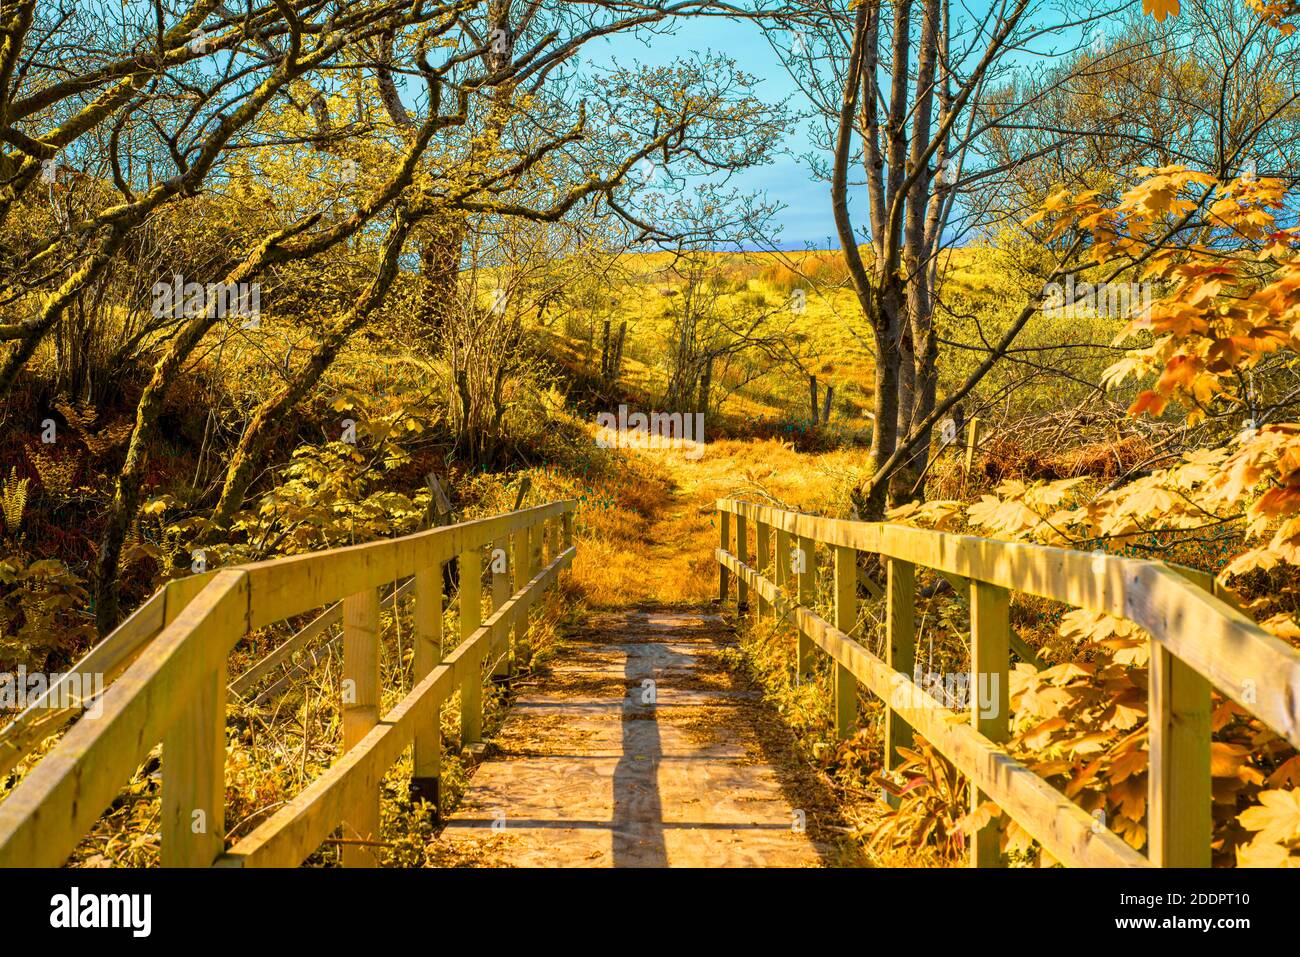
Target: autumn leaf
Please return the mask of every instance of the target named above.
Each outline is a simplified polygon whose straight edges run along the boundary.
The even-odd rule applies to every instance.
[[[1002,812],[995,802],[988,801],[980,803],[973,811],[957,821],[955,827],[960,833],[971,835],[981,830],[997,817],[1001,816]]]
[[[1279,787],[1289,784],[1293,787],[1300,785],[1300,755],[1294,755],[1274,770],[1268,777],[1266,783],[1271,787]]]
[[[1146,771],[1148,764],[1148,752],[1144,750],[1134,750],[1122,755],[1113,762],[1110,769],[1110,777],[1117,782]]]
[[[1157,22],[1163,22],[1168,14],[1172,14],[1176,16],[1180,13],[1180,5],[1179,0],[1143,0],[1143,12],[1154,17]]]
[[[1247,809],[1240,814],[1239,821],[1246,830],[1258,832],[1257,839],[1269,842],[1280,843],[1300,840],[1300,790],[1271,790],[1259,793],[1260,804]]]
[[[1167,404],[1167,400],[1156,392],[1152,390],[1143,390],[1129,408],[1129,415],[1136,416],[1145,412],[1158,417],[1163,411]]]
[[[1211,776],[1216,777],[1235,777],[1249,758],[1250,754],[1249,749],[1242,746],[1223,742],[1211,742]]]

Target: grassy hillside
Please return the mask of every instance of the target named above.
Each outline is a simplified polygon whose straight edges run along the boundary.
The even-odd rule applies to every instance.
[[[550,348],[577,370],[599,365],[605,321],[615,330],[626,321],[628,335],[619,387],[651,408],[660,397],[666,377],[665,356],[692,279],[702,288],[709,307],[734,328],[760,321],[788,341],[790,351],[775,357],[761,354],[730,364],[714,387],[725,390],[718,409],[723,431],[746,434],[741,422],[806,422],[809,416],[809,375],[816,375],[820,389],[834,387],[830,424],[841,437],[869,438],[873,400],[873,340],[838,250],[801,252],[713,252],[700,255],[703,265],[683,265],[681,256],[666,252],[621,255],[602,273],[598,284],[571,297],[564,309],[531,322],[534,329],[550,336]],[[982,307],[1007,311],[1006,284],[998,281],[998,255],[982,246],[946,252],[950,292]],[[491,279],[480,284],[484,303],[490,300]]]

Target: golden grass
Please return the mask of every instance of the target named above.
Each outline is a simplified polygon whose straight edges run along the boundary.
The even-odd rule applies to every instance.
[[[639,602],[696,603],[714,598],[717,576],[713,552],[718,539],[714,502],[719,498],[738,496],[779,506],[839,515],[847,514],[849,490],[868,468],[866,449],[849,449],[817,455],[797,453],[789,443],[775,440],[721,440],[708,445],[700,459],[692,461],[676,450],[618,450],[614,453],[627,475],[610,479],[591,500],[579,503],[578,523],[582,541],[572,571],[574,585],[592,607],[610,607]]]
[[[727,397],[722,411],[739,419],[800,419],[808,415],[808,372],[817,375],[820,387],[834,386],[833,422],[850,430],[867,430],[874,405],[873,338],[848,277],[844,258],[837,249],[784,252],[713,252],[707,281],[713,308],[739,322],[766,315],[764,330],[783,334],[800,356],[802,370],[792,365],[773,366],[755,379],[738,385]],[[624,321],[628,327],[621,381],[628,390],[653,402],[664,386],[663,356],[672,337],[674,314],[680,310],[684,280],[673,269],[672,253],[624,254],[594,304],[576,306],[565,322],[546,331],[562,333],[573,359],[591,368],[598,364],[604,319],[615,328]],[[1001,307],[1008,297],[1006,278],[996,254],[982,246],[944,252],[947,287]],[[724,375],[719,387],[730,386]]]

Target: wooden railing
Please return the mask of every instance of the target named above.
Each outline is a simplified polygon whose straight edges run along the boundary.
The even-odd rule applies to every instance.
[[[896,747],[908,744],[914,728],[972,781],[972,802],[993,801],[1059,861],[1070,866],[1209,866],[1211,862],[1211,688],[1230,698],[1300,748],[1300,653],[1260,628],[1218,595],[1211,575],[1163,563],[951,534],[898,525],[830,519],[730,500],[719,500],[719,590],[725,602],[734,576],[739,605],[747,606],[752,591],[758,615],[787,619],[797,630],[797,667],[807,675],[818,647],[834,662],[835,726],[841,739],[853,734],[859,682],[884,701],[886,766],[895,764]],[[1146,854],[1136,851],[1002,748],[1009,735],[1008,675],[1011,635],[1009,608],[1011,592],[1040,596],[1133,621],[1151,636],[1148,725],[1149,776]],[[916,569],[929,568],[970,591],[970,716],[957,715],[913,682]],[[884,661],[853,638],[858,620],[858,552],[878,553],[886,567]],[[970,837],[970,860],[973,866],[999,866],[1000,824],[994,820]],[[833,567],[832,623],[815,614],[818,544],[828,550]],[[756,557],[750,564],[751,525]]]
[[[164,866],[293,866],[304,860],[342,824],[345,836],[343,864],[370,867],[377,862],[371,847],[379,838],[381,780],[407,747],[414,746],[414,786],[434,795],[441,765],[439,711],[455,690],[461,693],[461,744],[472,745],[481,739],[483,662],[492,661],[494,673],[506,669],[512,632],[517,640],[527,627],[527,611],[573,558],[573,501],[563,501],[387,540],[219,570],[170,583],[82,659],[68,675],[102,675],[107,689],[87,712],[0,803],[0,867],[61,865],[158,743],[162,742],[161,851]],[[334,765],[233,847],[225,848],[226,703],[230,694],[243,694],[311,639],[341,618],[343,647],[342,698],[343,751]],[[381,719],[379,588],[410,578],[388,597],[391,604],[414,592],[414,687]],[[56,685],[0,732],[0,769],[11,769],[83,708],[64,706]],[[322,615],[228,686],[228,654],[246,634],[339,600]],[[443,565],[454,558],[459,562],[459,645],[443,658]],[[485,557],[491,574],[491,614],[482,621],[482,585]]]

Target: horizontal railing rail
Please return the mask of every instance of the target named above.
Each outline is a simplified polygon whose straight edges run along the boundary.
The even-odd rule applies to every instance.
[[[798,669],[807,674],[817,647],[833,659],[837,734],[847,738],[856,722],[857,682],[884,701],[886,767],[892,766],[913,729],[922,735],[972,781],[972,802],[993,801],[1060,862],[1076,866],[1209,866],[1211,850],[1210,689],[1227,696],[1300,748],[1300,652],[1265,631],[1220,596],[1212,575],[1163,563],[939,532],[900,525],[833,519],[731,500],[719,500],[719,590],[724,601],[734,576],[738,603],[745,607],[753,591],[759,617],[778,615],[792,623],[798,634]],[[1005,751],[1009,730],[1010,593],[1031,594],[1133,621],[1151,636],[1148,721],[1149,770],[1146,854],[1138,852]],[[970,582],[972,675],[998,675],[999,681],[971,680],[970,715],[962,716],[943,706],[912,681],[915,642],[914,601],[918,567]],[[884,660],[850,637],[858,625],[858,552],[879,554],[886,568]],[[833,555],[833,624],[813,612],[818,543]],[[994,820],[972,835],[970,858],[974,866],[999,865],[1000,824]],[[755,559],[750,563],[751,524]]]
[[[278,668],[291,661],[298,652],[306,650],[322,635],[329,635],[319,648],[313,649],[310,662],[295,666],[250,701],[255,704],[274,695],[317,664],[320,655],[337,644],[342,632],[335,632],[334,626],[343,622],[343,602],[339,600],[229,683],[230,694],[245,697]],[[383,598],[380,611],[390,611],[414,590],[414,577],[407,579]]]
[[[98,682],[89,679],[100,678],[105,685],[115,680],[169,621],[174,619],[211,578],[212,572],[171,581],[158,591],[111,633],[93,647],[74,665],[8,724],[0,728],[0,774],[6,774],[94,701],[88,699],[71,704],[61,703]]]
[[[340,824],[347,835],[343,864],[372,867],[379,826],[379,782],[403,748],[414,743],[414,786],[436,797],[440,765],[439,705],[456,689],[461,693],[461,743],[472,745],[481,740],[483,661],[492,659],[494,673],[508,667],[510,633],[518,641],[527,627],[527,611],[573,557],[573,501],[562,501],[382,541],[233,567],[171,583],[81,660],[72,671],[117,676],[96,700],[96,716],[85,715],[50,749],[0,804],[0,866],[55,866],[62,864],[158,743],[162,743],[162,864],[300,863]],[[228,655],[246,634],[340,600],[343,626],[343,751],[330,771],[226,854],[224,813]],[[405,579],[415,599],[414,689],[380,721],[380,587]],[[51,708],[48,694],[7,726],[0,758],[13,765],[82,708]],[[459,645],[442,661],[443,564],[455,558],[459,566]],[[481,592],[485,553],[490,548],[492,615],[483,622]],[[253,677],[263,677],[292,653],[275,658]],[[337,620],[329,609],[319,630]],[[304,834],[319,837],[310,847]]]

